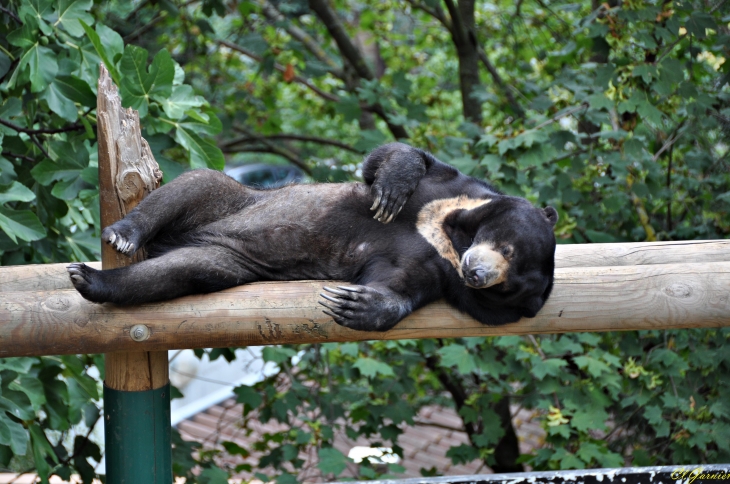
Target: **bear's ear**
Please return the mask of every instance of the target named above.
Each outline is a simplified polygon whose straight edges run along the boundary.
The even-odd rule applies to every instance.
[[[487,204],[470,210],[464,209],[460,209],[454,210],[448,214],[444,220],[444,227],[448,235],[454,232],[461,232],[473,238],[486,216],[486,212]]]
[[[444,231],[451,241],[453,247],[470,247],[479,225],[473,223],[473,217],[470,217],[469,211],[464,209],[457,209],[448,214],[444,220],[443,227]]]
[[[548,221],[553,227],[555,226],[557,222],[559,217],[557,212],[553,207],[549,206],[543,210],[543,211]]]

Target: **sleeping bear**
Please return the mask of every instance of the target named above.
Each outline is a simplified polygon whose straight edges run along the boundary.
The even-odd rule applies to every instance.
[[[101,239],[128,256],[144,246],[149,259],[128,267],[99,271],[77,262],[67,267],[71,280],[83,297],[91,301],[130,305],[159,301],[197,293],[208,293],[255,281],[318,280],[340,280],[349,283],[335,288],[325,287],[320,303],[337,324],[361,331],[386,331],[415,310],[440,298],[486,325],[498,325],[533,316],[542,308],[553,287],[555,240],[553,229],[558,217],[554,208],[538,209],[522,198],[504,195],[485,182],[467,176],[424,151],[396,142],[375,149],[365,160],[362,169],[365,183],[323,184],[300,184],[259,191],[242,185],[222,173],[210,170],[191,170],[151,193],[126,217],[103,230]]]

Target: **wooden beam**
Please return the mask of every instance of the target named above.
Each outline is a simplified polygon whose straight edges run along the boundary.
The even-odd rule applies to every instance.
[[[581,267],[594,267],[688,263],[705,263],[730,261],[730,240],[695,240],[687,241],[637,243],[591,244],[558,245],[556,249],[556,268]],[[0,267],[0,293],[24,291],[50,291],[73,288],[65,268],[67,264],[59,264],[31,265]],[[101,262],[86,262],[95,269],[101,269]]]
[[[654,242],[558,245],[556,249],[556,267],[560,268],[575,267],[595,267],[641,265],[688,263],[705,263],[723,261],[730,261],[730,240],[691,240],[689,241],[676,241]]]
[[[191,296],[161,303],[129,307],[89,303],[74,290],[4,292],[0,305],[0,357],[167,349],[394,339],[510,335],[569,332],[713,327],[730,326],[730,262],[713,262],[603,267],[578,267],[557,269],[553,295],[537,317],[498,327],[486,327],[442,302],[434,303],[414,313],[388,332],[376,333],[349,330],[338,325],[322,312],[317,302],[324,281],[314,281],[249,284],[209,295]],[[134,341],[129,334],[132,327],[141,324],[150,329],[149,338],[141,342]]]

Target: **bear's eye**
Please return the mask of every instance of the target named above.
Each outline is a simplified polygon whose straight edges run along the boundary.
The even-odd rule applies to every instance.
[[[506,258],[510,258],[513,254],[514,251],[512,246],[508,245],[500,248],[500,253]]]

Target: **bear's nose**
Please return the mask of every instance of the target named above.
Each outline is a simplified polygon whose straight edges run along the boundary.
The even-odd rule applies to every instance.
[[[468,270],[465,278],[469,286],[476,288],[480,288],[488,286],[491,281],[497,278],[498,274],[497,270],[490,270],[482,266],[477,266],[469,269]]]

